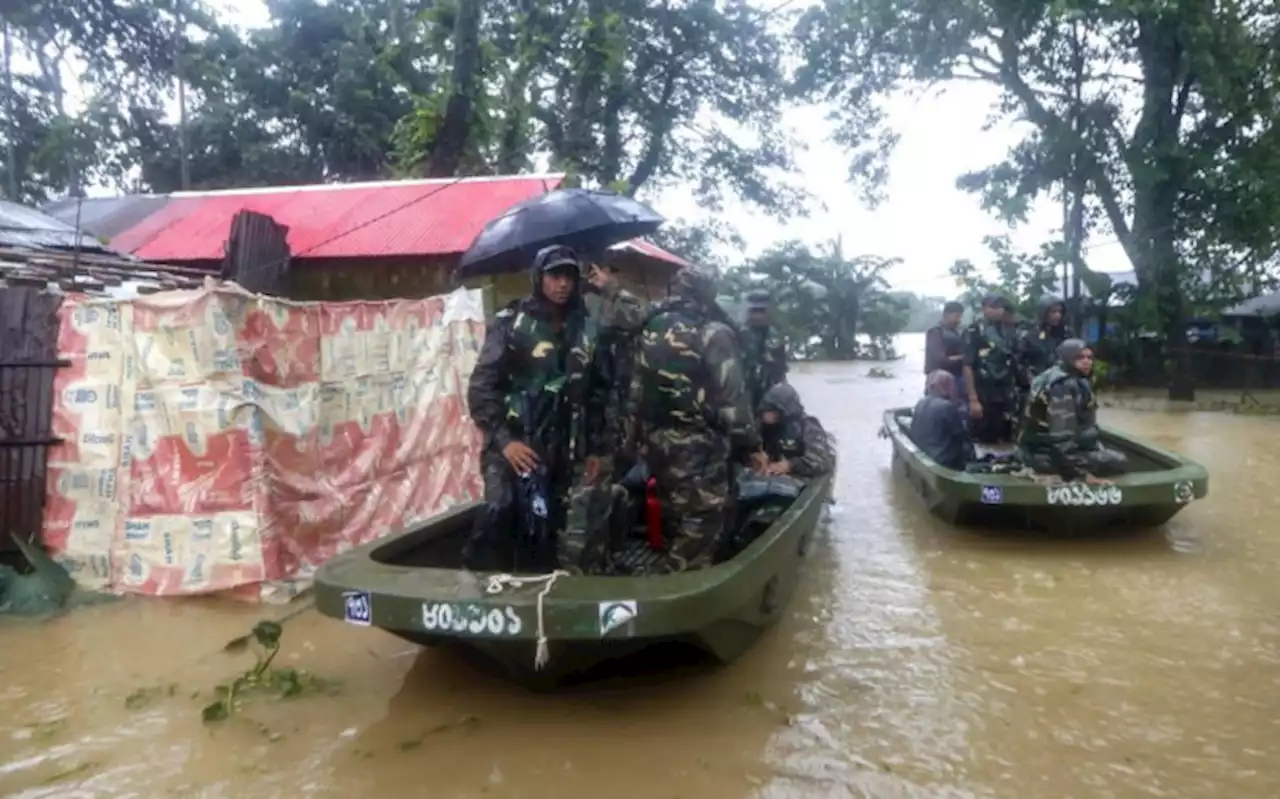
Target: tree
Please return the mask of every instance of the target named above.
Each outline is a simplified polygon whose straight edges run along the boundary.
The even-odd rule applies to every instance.
[[[697,266],[719,270],[724,274],[729,267],[729,262],[716,250],[724,248],[740,251],[746,247],[745,242],[739,232],[732,226],[718,219],[707,219],[694,224],[668,222],[653,235],[649,237],[657,245]]]
[[[906,306],[907,320],[901,332],[921,333],[938,324],[940,319],[943,307],[949,298],[944,297],[923,295],[902,291],[894,291],[889,294],[900,301]]]
[[[1109,227],[1139,275],[1139,302],[1150,308],[1171,354],[1184,352],[1183,331],[1191,302],[1251,291],[1274,263],[1280,231],[1280,189],[1268,177],[1280,159],[1280,131],[1274,99],[1280,68],[1280,19],[1268,4],[1179,0],[1070,0],[1022,2],[967,0],[942,5],[922,0],[838,0],[807,13],[796,30],[808,57],[797,88],[837,100],[843,141],[871,143],[854,149],[859,162],[881,166],[889,144],[881,100],[902,87],[976,80],[999,88],[1002,98],[995,116],[1029,121],[1033,132],[1000,164],[964,180],[961,185],[981,192],[987,205],[1013,220],[1022,216],[1030,200],[1069,178],[1073,165],[1081,171],[1089,200],[1088,225]],[[1183,354],[1170,359],[1170,397],[1191,398],[1189,359]],[[872,169],[862,175],[874,182],[883,172]]]
[[[1010,300],[1021,317],[1034,319],[1039,303],[1043,297],[1053,293],[1060,281],[1057,269],[1061,261],[1062,244],[1058,242],[1044,245],[1035,253],[1015,252],[1008,236],[985,236],[984,243],[991,253],[995,268],[995,280],[985,279],[975,265],[967,259],[957,259],[949,272],[964,291],[960,299],[976,312],[980,307],[982,296],[991,293],[998,293]]]
[[[119,174],[118,135],[124,101],[139,107],[158,108],[174,75],[171,40],[174,32],[174,0],[146,0],[125,4],[104,0],[84,0],[75,3],[37,2],[18,4],[5,14],[12,57],[13,118],[3,132],[14,157],[6,159],[5,172],[13,172],[19,201],[39,202],[58,192],[81,196],[86,182],[109,181]],[[88,97],[81,112],[71,108],[67,79],[79,65],[77,81]],[[197,2],[185,12],[190,24],[198,27],[209,22],[205,8]]]
[[[906,323],[905,304],[889,295],[884,273],[898,261],[870,255],[846,256],[840,238],[815,252],[799,241],[786,242],[771,249],[750,264],[728,272],[722,292],[738,299],[753,289],[762,288],[769,290],[773,300],[775,322],[785,336],[792,354],[800,357],[845,360],[860,357],[862,350],[857,337],[863,334],[883,339],[900,332]]]

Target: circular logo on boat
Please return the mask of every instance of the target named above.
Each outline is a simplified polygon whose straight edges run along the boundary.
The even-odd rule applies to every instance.
[[[1174,487],[1175,501],[1179,504],[1186,504],[1190,502],[1194,499],[1194,489],[1191,481],[1179,481]]]
[[[599,627],[601,636],[606,635],[612,631],[629,624],[638,614],[638,603],[634,600],[617,600],[599,602]]]
[[[981,502],[985,504],[1002,504],[1003,500],[1002,486],[981,486]]]

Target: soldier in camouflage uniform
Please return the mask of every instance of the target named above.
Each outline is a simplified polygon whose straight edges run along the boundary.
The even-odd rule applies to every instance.
[[[766,391],[786,379],[788,368],[784,343],[771,324],[771,297],[767,291],[757,290],[747,294],[746,328],[741,335],[745,376],[753,408],[757,408]]]
[[[639,334],[649,314],[648,304],[620,286],[614,272],[606,267],[594,266],[588,270],[587,279],[598,292],[601,300],[597,323],[599,332],[597,354],[600,364],[599,374],[609,387],[609,399],[606,411],[608,428],[617,438],[611,445],[616,453],[625,450],[625,426],[623,420],[629,401],[630,387],[639,340]],[[615,465],[614,477],[619,480],[633,465],[621,457]]]
[[[1090,378],[1093,362],[1092,350],[1080,339],[1069,339],[1060,346],[1060,362],[1037,376],[1032,385],[1031,397],[1018,437],[1020,456],[1036,472],[1059,475],[1067,481],[1083,479],[1087,482],[1101,482],[1100,478],[1120,474],[1127,470],[1127,460],[1122,453],[1105,448],[1100,443],[1096,420],[1096,402]]]
[[[544,571],[557,565],[577,571],[586,543],[564,529],[566,497],[575,483],[597,484],[609,446],[605,428],[606,383],[593,373],[595,365],[579,283],[579,261],[573,250],[555,245],[538,252],[531,269],[532,293],[497,313],[488,326],[484,343],[470,378],[468,404],[471,418],[484,435],[482,466],[486,507],[464,552],[465,565],[472,570],[518,569]],[[550,540],[526,541],[523,532],[531,528],[530,513],[546,520]],[[529,474],[541,481],[543,499],[529,503],[519,500],[527,491]]]
[[[1035,377],[1053,366],[1057,360],[1059,347],[1067,340],[1075,337],[1074,331],[1065,323],[1065,303],[1061,298],[1050,295],[1043,298],[1039,303],[1037,324],[1025,330],[1019,340],[1019,363],[1022,373],[1022,381],[1028,390]]]
[[[1014,327],[1006,321],[1006,313],[1011,306],[1006,298],[991,293],[982,299],[982,317],[972,323],[965,331],[966,355],[964,370],[965,386],[969,396],[969,412],[972,438],[976,441],[991,443],[1011,441],[1018,402],[1017,392],[1016,339]]]
[[[759,415],[764,449],[770,462],[765,472],[770,475],[790,475],[802,479],[820,476],[835,471],[836,455],[831,438],[817,418],[806,414],[799,395],[793,387],[784,382],[771,387],[765,394],[759,406]]]
[[[652,310],[644,326],[631,389],[630,440],[643,447],[643,456],[657,484],[658,497],[670,525],[666,531],[669,548],[657,568],[661,574],[708,567],[735,514],[736,498],[729,461],[735,456],[750,453],[754,468],[762,470],[767,466],[743,376],[736,336],[726,315],[716,303],[714,278],[696,268],[686,267],[675,275],[670,297]]]

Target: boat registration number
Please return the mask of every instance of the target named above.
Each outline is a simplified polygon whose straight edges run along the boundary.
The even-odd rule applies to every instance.
[[[1123,491],[1117,486],[1096,486],[1080,483],[1070,483],[1057,486],[1046,487],[1047,503],[1051,505],[1080,507],[1118,505],[1123,501]]]
[[[523,628],[522,620],[511,606],[494,606],[470,603],[424,602],[422,608],[422,627],[428,631],[449,632],[463,634],[508,637],[519,635]]]

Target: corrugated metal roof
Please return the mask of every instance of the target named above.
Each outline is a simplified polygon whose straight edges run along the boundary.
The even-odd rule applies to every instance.
[[[82,231],[109,241],[164,207],[169,201],[169,196],[143,195],[118,197],[86,198],[79,202],[74,197],[49,203],[42,207],[43,211],[67,224],[76,226],[79,213],[79,226]]]
[[[1280,314],[1280,292],[1274,292],[1249,299],[1221,313],[1225,317],[1236,317],[1269,316]]]
[[[184,261],[221,259],[233,216],[243,209],[268,214],[289,228],[288,243],[295,256],[318,258],[445,255],[464,252],[484,224],[513,205],[559,186],[563,175],[538,175],[267,188],[172,194],[161,209],[111,239],[112,246],[147,260]]]
[[[643,239],[634,239],[618,245],[613,249],[629,249],[638,253],[681,267],[691,265],[686,260]]]
[[[97,240],[83,233],[78,236],[75,228],[47,214],[32,208],[6,201],[0,201],[0,245],[38,249],[47,248],[78,249],[102,253],[108,250]]]

